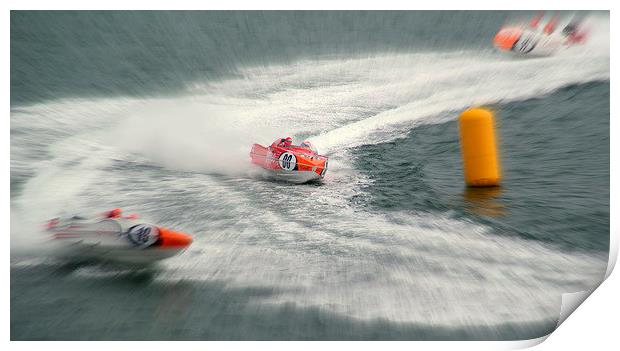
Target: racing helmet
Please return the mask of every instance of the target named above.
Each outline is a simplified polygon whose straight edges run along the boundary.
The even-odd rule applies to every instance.
[[[116,208],[107,212],[105,215],[108,218],[117,218],[121,217],[122,213],[122,211],[120,208]]]

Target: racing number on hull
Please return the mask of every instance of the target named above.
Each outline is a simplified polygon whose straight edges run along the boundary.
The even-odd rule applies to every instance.
[[[513,49],[515,51],[525,54],[530,52],[535,48],[538,43],[539,40],[532,35],[527,35],[529,36],[521,36],[518,41],[514,44]]]
[[[297,163],[296,157],[293,153],[285,152],[280,155],[278,162],[280,167],[284,170],[291,171],[292,171],[296,169]]]
[[[151,245],[156,242],[159,237],[159,231],[156,227],[146,224],[139,224],[133,226],[127,231],[127,235],[130,241],[136,246],[143,248],[147,247]]]

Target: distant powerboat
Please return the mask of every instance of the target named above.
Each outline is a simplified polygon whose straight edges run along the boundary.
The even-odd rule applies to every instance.
[[[560,32],[556,30],[558,19],[555,15],[542,29],[539,25],[543,14],[539,14],[531,20],[529,24],[507,26],[503,26],[495,35],[493,41],[494,46],[500,51],[514,54],[522,56],[549,56],[564,48],[585,43],[588,33],[581,24],[581,20],[572,19]]]

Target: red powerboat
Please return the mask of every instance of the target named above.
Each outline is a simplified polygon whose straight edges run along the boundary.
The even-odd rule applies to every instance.
[[[275,140],[270,146],[263,146],[259,144],[254,144],[250,152],[251,162],[264,170],[266,175],[275,179],[289,181],[295,183],[303,183],[320,179],[324,177],[328,167],[328,158],[318,154],[317,150],[310,142],[305,141],[298,145],[293,145],[291,137]]]

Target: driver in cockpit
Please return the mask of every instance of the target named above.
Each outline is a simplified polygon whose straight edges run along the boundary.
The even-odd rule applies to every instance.
[[[272,146],[283,147],[291,147],[292,143],[292,139],[291,137],[288,137],[284,138],[278,139],[272,143]]]

